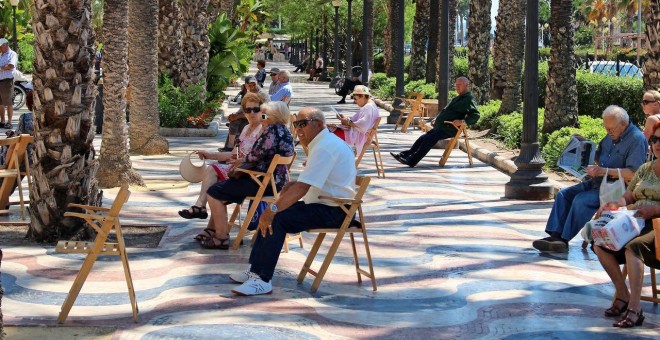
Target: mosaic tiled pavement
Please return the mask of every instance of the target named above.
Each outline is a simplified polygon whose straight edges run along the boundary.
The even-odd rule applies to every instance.
[[[625,331],[611,327],[612,320],[601,315],[610,304],[613,288],[592,252],[582,250],[578,238],[572,241],[568,256],[541,255],[531,248],[531,241],[541,236],[552,202],[519,201],[502,198],[509,177],[476,160],[474,168],[467,167],[467,155],[456,149],[445,168],[436,167],[442,150],[436,149],[415,169],[399,165],[387,154],[416,139],[420,131],[404,134],[394,132],[391,124],[379,129],[387,178],[377,178],[372,157],[365,156],[360,173],[374,177],[365,199],[365,211],[378,288],[374,293],[368,281],[358,286],[348,243],[343,244],[317,293],[310,293],[310,278],[299,284],[294,280],[307,254],[313,236],[306,234],[304,250],[292,243],[290,253],[280,256],[272,296],[236,297],[230,291],[233,286],[227,275],[245,269],[250,246],[234,251],[202,250],[192,238],[207,222],[189,222],[178,217],[176,211],[193,203],[200,185],[183,185],[177,173],[178,158],[188,150],[221,147],[224,135],[214,138],[171,138],[171,156],[133,157],[133,164],[146,179],[169,184],[170,189],[150,191],[136,188],[122,212],[123,224],[163,224],[169,227],[159,247],[154,249],[129,248],[129,257],[140,310],[140,323],[133,323],[120,262],[114,258],[101,258],[94,267],[64,326],[52,330],[68,327],[109,326],[118,328],[110,337],[117,339],[200,339],[211,338],[330,339],[353,338],[422,339],[615,339],[660,337],[660,310],[649,303],[643,303],[646,319],[644,326]],[[56,326],[60,307],[83,259],[81,255],[55,254],[52,247],[35,246],[31,247],[3,247],[2,284],[6,292],[2,301],[5,326]],[[298,98],[294,103],[294,111],[303,104],[326,106],[338,99],[327,87],[301,82],[295,84]],[[104,190],[104,205],[110,204],[117,190]],[[299,172],[303,158],[301,153],[292,172]],[[357,106],[347,104],[340,109],[353,112]]]

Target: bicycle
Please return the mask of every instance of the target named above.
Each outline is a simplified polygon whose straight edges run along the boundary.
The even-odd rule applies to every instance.
[[[345,74],[343,71],[340,76],[340,79],[336,82],[335,87],[335,93],[340,96],[340,91],[344,84],[345,84],[346,78]],[[355,77],[359,76],[362,72],[362,67],[360,66],[353,66],[351,70],[351,74],[354,78]]]

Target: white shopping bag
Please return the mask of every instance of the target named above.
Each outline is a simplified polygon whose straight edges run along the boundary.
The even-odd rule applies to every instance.
[[[601,183],[599,191],[599,197],[601,206],[607,203],[612,202],[618,201],[623,195],[625,191],[625,183],[622,177],[620,169],[617,169],[618,177],[615,181],[611,182],[607,182],[608,175],[604,176]],[[606,169],[606,173],[610,169]]]
[[[595,244],[608,249],[616,251],[620,250],[626,244],[631,240],[639,235],[644,226],[645,221],[641,218],[634,216],[637,210],[624,210],[609,211],[603,212],[599,219],[590,221],[586,224],[590,224],[591,230],[591,235]]]

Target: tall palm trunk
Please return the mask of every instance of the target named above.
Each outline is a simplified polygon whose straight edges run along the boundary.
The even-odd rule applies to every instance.
[[[447,74],[449,84],[452,84],[454,79],[454,65],[453,60],[455,52],[454,41],[455,43],[455,24],[456,4],[456,0],[448,0],[448,6],[447,10],[449,14],[448,17],[448,61],[449,59]],[[436,69],[438,70],[435,81],[437,90],[440,91],[440,73],[442,72],[440,64],[440,40],[438,40],[436,62]],[[445,10],[442,5],[442,1],[440,1],[439,8],[440,14]],[[441,31],[440,25],[442,24],[438,20],[438,32]]]
[[[159,0],[158,43],[159,52],[158,56],[159,58],[158,62],[159,72],[170,77],[176,85],[180,83],[179,77],[182,57],[181,53],[182,35],[180,30],[181,16],[177,0]]]
[[[426,71],[425,78],[427,83],[434,83],[436,80],[437,67],[436,62],[438,55],[438,33],[439,25],[438,21],[440,1],[438,0],[429,0],[429,17],[428,44]]]
[[[366,31],[362,33],[367,35],[367,44],[366,48],[367,60],[369,66],[369,70],[373,71],[374,67],[374,53],[373,36],[374,32],[373,28],[374,10],[373,12],[374,0],[364,0],[364,18],[363,18],[365,30]],[[363,72],[363,79],[368,79],[364,77],[364,75],[367,75],[368,70]]]
[[[95,39],[90,17],[92,0],[84,0],[68,2],[49,2],[45,4],[43,0],[35,0],[33,10],[32,25],[35,37],[34,51],[35,57],[33,78],[34,98],[35,149],[32,155],[33,164],[31,172],[34,178],[30,187],[30,215],[31,221],[28,236],[38,241],[52,241],[73,236],[90,237],[89,230],[81,219],[63,216],[69,203],[100,206],[101,197],[95,176],[98,167],[93,146],[94,131],[93,112],[96,90],[93,80],[93,62]]]
[[[660,0],[651,0],[649,4],[644,10],[644,14],[646,25],[646,32],[650,48],[648,50],[646,60],[643,67],[643,80],[645,89],[660,89]]]
[[[142,184],[141,176],[133,169],[128,150],[128,137],[126,119],[126,92],[128,81],[128,39],[129,9],[128,0],[115,0],[113,1],[105,1],[104,8],[103,34],[105,38],[104,48],[106,57],[104,61],[104,89],[103,104],[104,108],[103,127],[103,136],[99,159],[99,166],[97,177],[100,187],[107,188],[120,186],[124,183]]]
[[[131,88],[130,106],[131,110],[130,147],[131,152],[144,155],[164,154],[168,152],[168,141],[159,134],[160,124],[158,105],[158,71],[153,67],[158,61],[158,40],[153,38],[158,36],[158,0],[129,0],[129,57]]]
[[[392,22],[393,18],[391,1],[384,1],[384,9],[387,14],[387,19],[384,34],[383,51],[385,72],[388,77],[392,77],[396,75],[394,73],[394,69],[392,66],[392,55],[393,51],[392,40]]]
[[[470,11],[469,17],[468,38],[468,62],[469,66],[468,73],[470,79],[472,83],[471,90],[476,101],[480,104],[486,103],[489,99],[488,92],[490,84],[489,79],[488,60],[489,62],[490,32],[491,22],[490,18],[491,0],[472,0],[469,5]]]
[[[413,25],[411,48],[411,56],[409,68],[409,79],[414,80],[423,79],[426,69],[425,58],[426,60],[426,45],[429,27],[430,7],[430,0],[416,0],[416,10]]]
[[[497,27],[493,49],[493,77],[491,80],[491,99],[502,99],[502,104],[498,112],[501,115],[510,113],[519,110],[521,101],[521,97],[522,63],[524,54],[525,24],[525,18],[526,0],[509,0],[511,1],[500,2],[500,7],[497,18]]]
[[[185,88],[194,84],[200,84],[206,89],[206,77],[209,58],[208,15],[207,14],[208,0],[179,0],[182,17],[181,27],[182,33],[182,51],[183,61],[181,67],[181,80],[180,87]]]
[[[551,51],[546,89],[544,124],[542,129],[543,133],[549,133],[565,126],[576,126],[578,110],[577,102],[576,71],[574,61],[574,43],[573,39],[574,31],[572,24],[572,0],[553,0],[551,4],[551,25],[550,29],[551,39]]]

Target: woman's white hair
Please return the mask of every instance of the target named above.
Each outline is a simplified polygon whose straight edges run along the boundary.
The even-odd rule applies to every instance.
[[[616,118],[618,123],[622,123],[627,125],[629,122],[629,116],[626,110],[619,106],[615,105],[610,105],[603,111],[602,116],[603,120],[606,116]]]
[[[277,123],[284,124],[289,124],[289,120],[290,112],[287,104],[281,101],[274,101],[263,104],[264,111],[271,116],[273,121]]]

